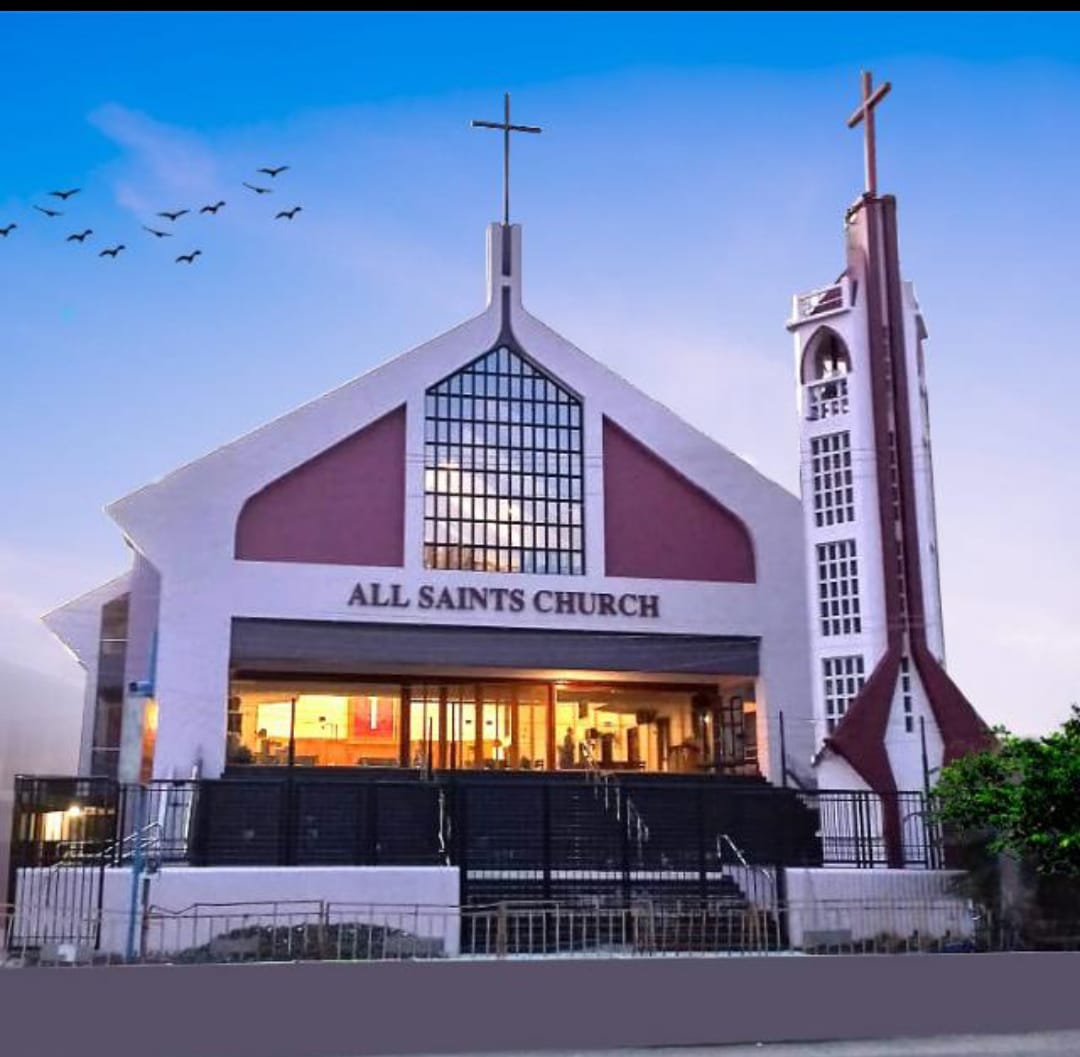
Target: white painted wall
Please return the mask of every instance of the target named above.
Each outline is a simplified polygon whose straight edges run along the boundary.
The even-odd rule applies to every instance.
[[[97,681],[103,606],[130,590],[131,575],[129,571],[50,612],[43,619],[45,624],[62,642],[86,671],[80,741],[78,770],[81,775],[89,774],[97,696]]]
[[[964,874],[958,871],[864,869],[822,869],[788,868],[785,872],[789,914],[790,943],[796,950],[814,939],[806,933],[821,932],[846,932],[851,941],[871,939],[885,932],[905,939],[917,932],[920,936],[941,939],[947,935],[956,938],[971,937],[974,927],[968,901],[951,890],[951,885]]]
[[[811,645],[811,678],[813,701],[814,752],[827,735],[824,693],[823,659],[862,655],[866,678],[886,647],[887,632],[884,616],[884,593],[874,429],[871,398],[871,380],[866,337],[866,293],[859,289],[855,303],[846,300],[845,307],[824,318],[813,317],[793,324],[797,379],[807,349],[824,326],[836,332],[848,348],[852,369],[847,377],[849,412],[812,421],[806,418],[806,386],[797,385],[800,420],[800,477],[803,502],[809,632]],[[822,543],[854,539],[858,564],[861,632],[848,635],[821,635],[816,547]],[[811,442],[815,437],[847,430],[850,438],[854,492],[855,521],[817,527],[814,516]],[[817,781],[824,788],[838,788],[828,785],[818,768]],[[849,296],[852,286],[844,284]]]
[[[867,679],[887,647],[882,541],[878,503],[878,485],[864,276],[860,277],[857,299],[822,317],[795,318],[789,325],[794,337],[798,400],[801,422],[800,475],[803,494],[815,748],[820,747],[826,735],[823,659],[861,654]],[[923,322],[911,282],[902,282],[902,322],[913,444],[916,517],[920,540],[920,563],[929,650],[942,659],[944,655],[929,429],[924,400],[925,381],[919,366],[919,336]],[[815,556],[817,544],[840,539],[855,539],[858,561],[862,633],[849,636],[821,635],[818,614],[818,589]],[[943,757],[942,739],[925,693],[911,661],[913,730],[907,731],[899,684],[891,708],[884,742],[899,790],[922,790],[924,783],[920,718],[925,720],[928,763],[934,777]],[[855,522],[817,528],[814,522],[811,439],[842,429],[850,431],[855,499]],[[812,421],[805,418],[806,387],[801,384],[801,365],[807,348],[824,325],[835,331],[847,345],[853,367],[848,377],[849,413]],[[866,785],[848,765],[826,751],[814,768],[819,788],[863,789]],[[845,294],[849,297],[852,285],[844,281]]]

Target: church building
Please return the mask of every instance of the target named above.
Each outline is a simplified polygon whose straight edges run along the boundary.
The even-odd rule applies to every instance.
[[[120,780],[213,779],[287,771],[560,772],[748,778],[800,790],[846,790],[882,798],[872,829],[889,866],[910,861],[910,814],[902,816],[898,794],[926,789],[944,762],[989,742],[985,726],[945,672],[924,353],[927,331],[913,288],[900,275],[895,198],[876,193],[873,111],[889,86],[872,93],[866,74],[862,104],[849,123],[866,127],[867,188],[844,217],[847,265],[834,284],[795,298],[792,320],[801,434],[801,497],[796,497],[560,336],[525,309],[522,229],[508,215],[487,229],[487,305],[459,326],[108,506],[133,555],[129,571],[45,618],[88,671],[79,774]]]
[[[797,498],[558,335],[524,309],[521,227],[495,223],[487,231],[487,304],[482,312],[443,335],[109,506],[133,553],[130,571],[46,618],[89,672],[80,770],[127,780],[219,775],[239,767],[415,767],[512,770],[619,769],[644,771],[757,773],[781,781],[781,710],[788,764],[808,782],[813,745],[801,506]]]

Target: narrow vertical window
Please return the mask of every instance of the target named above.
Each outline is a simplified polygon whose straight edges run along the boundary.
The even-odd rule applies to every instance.
[[[816,527],[822,528],[854,521],[854,491],[852,461],[849,432],[844,431],[811,438],[812,492]]]
[[[833,636],[857,634],[861,632],[861,622],[856,545],[854,540],[841,540],[833,542],[820,544],[816,547],[818,582],[819,625],[822,636]]]
[[[909,657],[903,656],[900,662],[900,679],[902,704],[905,732],[914,733],[914,716],[910,664]]]
[[[824,701],[827,732],[831,734],[846,713],[850,703],[858,694],[865,682],[863,657],[859,655],[823,658]]]

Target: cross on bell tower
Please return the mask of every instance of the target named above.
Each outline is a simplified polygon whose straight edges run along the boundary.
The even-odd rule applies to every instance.
[[[874,197],[877,191],[876,168],[876,153],[874,109],[885,97],[891,89],[891,83],[887,82],[872,91],[872,73],[864,70],[861,75],[862,91],[862,100],[859,106],[847,120],[847,126],[854,129],[861,121],[865,124],[864,137],[866,196]]]
[[[504,121],[500,123],[474,119],[471,123],[473,127],[480,127],[501,130],[504,135],[504,225],[509,227],[510,179],[510,132],[520,132],[537,134],[542,131],[541,127],[521,125],[515,125],[511,123],[510,94],[505,92],[504,103]]]

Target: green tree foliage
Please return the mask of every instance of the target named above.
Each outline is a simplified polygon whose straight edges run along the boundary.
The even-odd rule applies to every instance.
[[[1033,865],[1039,873],[1080,877],[1080,707],[1074,704],[1062,729],[1040,739],[1020,738],[999,727],[994,731],[999,741],[995,748],[961,757],[944,767],[935,794],[937,817],[970,839],[989,835],[989,848]]]

